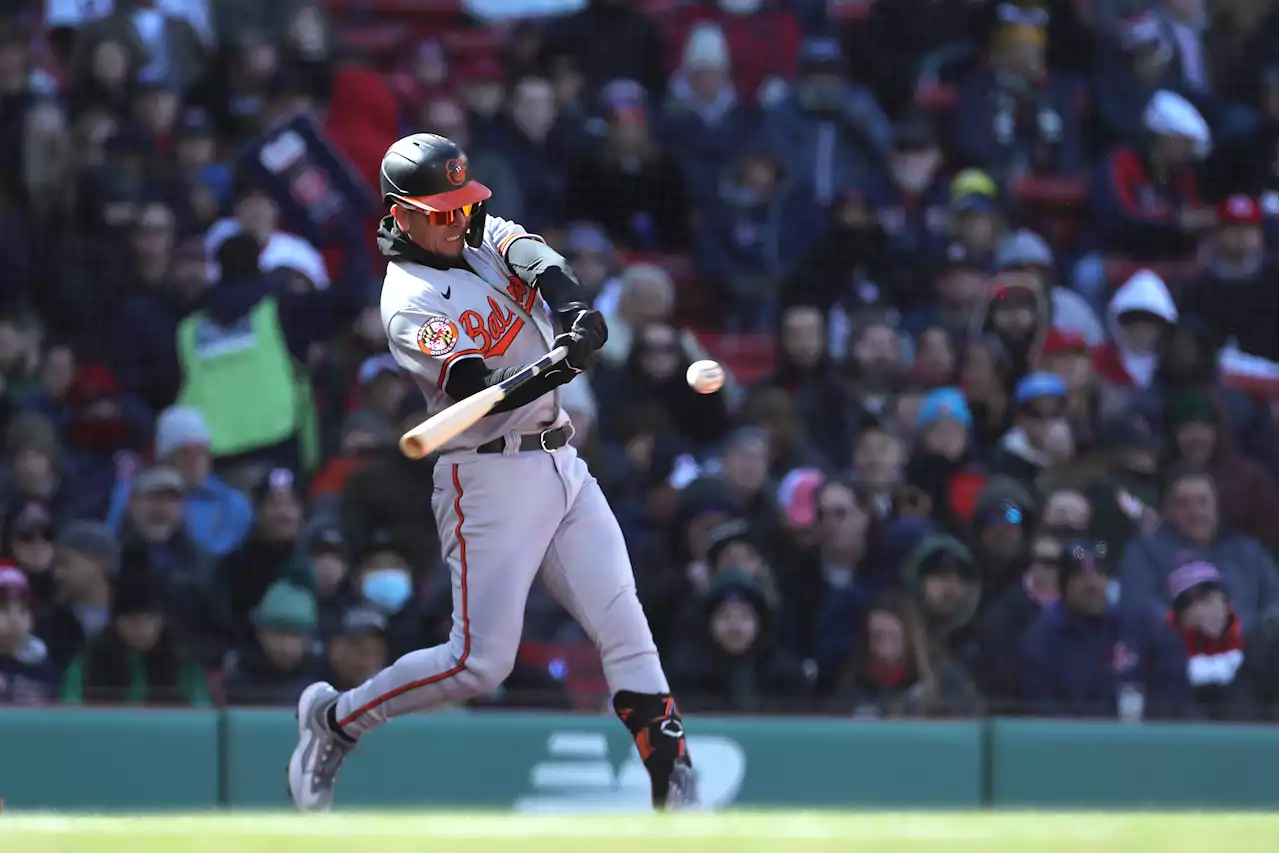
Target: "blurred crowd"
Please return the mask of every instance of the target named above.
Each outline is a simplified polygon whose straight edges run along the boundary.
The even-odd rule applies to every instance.
[[[317,678],[351,688],[398,655],[448,638],[452,599],[431,512],[432,460],[408,461],[395,448],[400,431],[423,418],[421,398],[390,357],[378,310],[377,163],[398,135],[427,130],[458,140],[493,193],[491,212],[526,225],[567,256],[611,327],[595,371],[563,388],[578,447],[609,497],[630,546],[638,590],[675,691],[688,710],[936,717],[1002,714],[1274,721],[1277,701],[1277,16],[1275,0],[587,0],[560,14],[501,23],[404,4],[221,0],[5,3],[0,40],[0,703],[289,704]],[[536,587],[526,612],[522,656],[508,685],[478,706],[602,708],[608,697],[590,644],[570,617]],[[711,353],[731,369],[725,390],[699,397],[684,382],[686,365]],[[394,49],[369,37],[391,27]]]

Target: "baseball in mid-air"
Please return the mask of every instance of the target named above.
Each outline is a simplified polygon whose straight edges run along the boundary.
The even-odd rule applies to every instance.
[[[690,387],[699,394],[709,394],[718,391],[724,384],[725,374],[721,365],[713,360],[700,360],[691,364],[686,373],[686,379]]]

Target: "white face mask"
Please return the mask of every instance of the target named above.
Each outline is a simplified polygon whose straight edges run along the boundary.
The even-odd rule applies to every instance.
[[[940,154],[935,150],[920,153],[900,154],[893,157],[891,167],[894,181],[903,191],[916,195],[922,193],[932,181],[941,159]]]

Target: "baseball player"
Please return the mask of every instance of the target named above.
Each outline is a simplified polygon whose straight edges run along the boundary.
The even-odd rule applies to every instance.
[[[632,734],[650,776],[655,809],[695,803],[694,777],[679,712],[669,690],[635,587],[626,544],[601,489],[569,442],[573,431],[556,390],[591,366],[608,333],[602,314],[588,308],[580,284],[563,257],[518,225],[484,213],[491,191],[471,176],[466,155],[454,142],[433,134],[414,134],[392,144],[381,164],[381,191],[391,211],[379,228],[379,244],[388,262],[380,309],[394,359],[414,377],[432,414],[511,376],[555,347],[566,346],[568,358],[511,394],[487,416],[442,448],[435,468],[434,515],[452,577],[454,621],[449,643],[407,654],[357,688],[341,694],[325,682],[308,686],[298,701],[299,741],[289,763],[289,789],[298,809],[323,812],[332,805],[336,772],[362,735],[392,718],[490,693],[504,681],[516,660],[528,590],[538,574],[558,601],[578,620],[600,651],[616,714]]]

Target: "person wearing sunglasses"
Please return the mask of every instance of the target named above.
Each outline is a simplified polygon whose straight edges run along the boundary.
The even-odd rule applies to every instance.
[[[609,335],[603,315],[587,306],[588,295],[564,257],[516,223],[486,213],[491,190],[477,180],[464,151],[455,142],[435,134],[415,134],[393,143],[381,164],[381,187],[389,212],[379,229],[379,244],[388,265],[381,298],[382,317],[394,359],[415,380],[432,415],[515,374],[556,347],[566,346],[568,357],[507,396],[489,414],[441,448],[434,475],[433,511],[452,578],[454,617],[448,642],[408,653],[358,687],[341,693],[324,681],[309,685],[298,700],[299,740],[289,764],[289,787],[296,806],[303,811],[327,811],[333,803],[335,775],[362,735],[396,717],[493,693],[513,671],[529,589],[537,575],[596,641],[619,718],[633,736],[650,777],[655,809],[696,803],[694,778],[681,720],[638,597],[626,542],[600,487],[570,441],[574,433],[558,388],[590,368]]]

